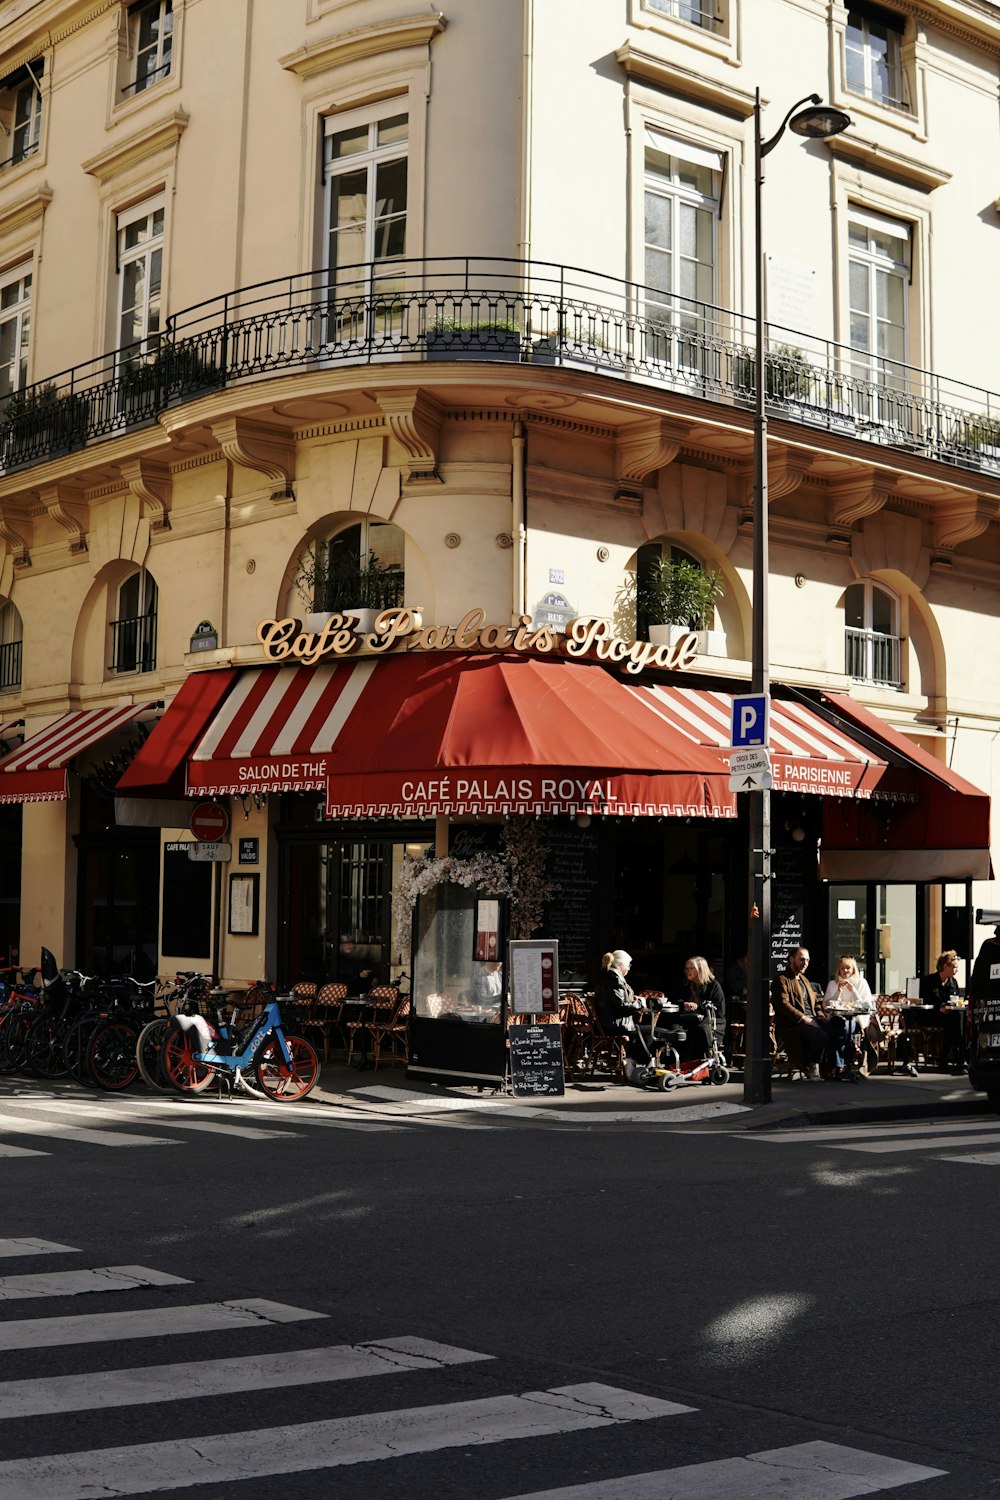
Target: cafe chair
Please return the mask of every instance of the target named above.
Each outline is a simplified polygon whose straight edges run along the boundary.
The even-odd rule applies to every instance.
[[[593,1001],[586,1001],[592,1032],[589,1073],[594,1073],[600,1061],[619,1082],[624,1079],[625,1070],[624,1066],[627,1037],[620,1035],[607,1033],[602,1024]]]
[[[384,1027],[395,1013],[400,1000],[398,988],[393,985],[378,985],[371,989],[366,998],[367,1004],[361,1016],[347,1021],[345,1028],[347,1043],[347,1065],[351,1065],[354,1052],[362,1035],[373,1037],[373,1027]]]
[[[385,1019],[378,1015],[366,1024],[371,1040],[373,1066],[377,1068],[383,1049],[387,1047],[387,1059],[406,1063],[408,1058],[408,1022],[410,1010],[410,995],[399,996],[394,1012]]]
[[[560,1003],[560,1014],[563,1025],[563,1047],[565,1072],[568,1078],[575,1077],[578,1071],[585,1071],[590,1057],[593,1035],[593,1029],[585,1000],[582,995],[573,994],[564,996]]]
[[[328,1061],[331,1043],[331,1036],[335,1035],[339,1038],[340,1044],[346,1046],[341,1029],[343,1017],[343,1002],[347,995],[348,987],[345,983],[328,983],[319,988],[313,1008],[310,1023],[310,1029],[318,1034],[322,1040],[324,1062]]]

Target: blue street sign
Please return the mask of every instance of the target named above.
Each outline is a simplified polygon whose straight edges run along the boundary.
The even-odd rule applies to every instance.
[[[734,696],[732,704],[731,746],[736,748],[766,747],[769,737],[769,699],[765,693],[745,696]]]

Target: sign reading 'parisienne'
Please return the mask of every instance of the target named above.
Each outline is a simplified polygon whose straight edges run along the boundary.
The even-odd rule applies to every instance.
[[[378,613],[371,633],[355,634],[352,619],[334,613],[320,631],[306,631],[296,618],[266,619],[257,626],[257,636],[269,661],[312,665],[328,656],[346,657],[365,649],[368,654],[384,654],[398,649],[432,651],[490,649],[540,655],[563,655],[575,658],[590,657],[622,665],[632,675],[649,665],[674,670],[692,667],[697,657],[697,636],[691,632],[671,646],[661,646],[617,637],[607,619],[584,615],[570,620],[563,635],[546,626],[533,627],[530,616],[520,615],[518,625],[487,624],[483,609],[470,610],[457,625],[423,626],[419,612],[405,608],[391,608]]]

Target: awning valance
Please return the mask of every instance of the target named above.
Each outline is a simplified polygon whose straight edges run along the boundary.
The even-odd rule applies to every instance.
[[[64,800],[67,795],[67,766],[74,757],[158,706],[156,702],[144,701],[139,703],[68,712],[39,733],[32,735],[17,749],[0,761],[0,803]]]

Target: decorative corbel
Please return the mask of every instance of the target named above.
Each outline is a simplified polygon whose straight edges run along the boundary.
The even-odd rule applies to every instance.
[[[641,498],[644,481],[649,474],[674,462],[688,434],[688,426],[662,417],[653,417],[628,424],[616,436],[615,445],[618,486],[615,499],[630,499]]]
[[[149,518],[151,533],[162,532],[170,529],[169,513],[171,500],[172,482],[170,471],[166,465],[144,457],[136,457],[119,461],[119,469],[130,489],[141,502],[143,516]]]
[[[39,494],[42,503],[51,518],[64,528],[70,535],[70,551],[74,556],[88,551],[89,507],[78,491],[57,483],[40,489]]]
[[[883,509],[889,498],[889,491],[883,486],[876,483],[874,470],[864,470],[836,482],[829,487],[830,505],[829,522],[835,533],[846,533],[859,521]]]
[[[780,445],[768,445],[767,481],[768,505],[798,489],[810,468],[811,458],[803,452]],[[732,478],[738,487],[739,526],[745,530],[753,525],[755,473],[752,464],[741,465]]]
[[[374,397],[387,422],[391,435],[402,447],[406,455],[402,465],[407,481],[442,482],[437,469],[437,456],[443,412],[439,404],[421,389],[375,391]]]
[[[12,520],[6,505],[0,501],[0,537],[6,544],[10,551],[15,570],[31,567],[32,522],[26,517],[17,517],[17,528],[12,524]]]
[[[293,499],[294,441],[285,428],[237,415],[211,422],[211,430],[226,458],[232,462],[261,473],[273,485],[271,499]]]
[[[962,543],[975,539],[983,533],[1000,512],[1000,501],[995,497],[962,490],[935,502],[932,523],[933,544],[936,552],[948,554]]]

